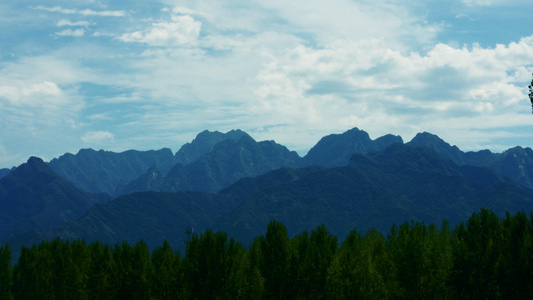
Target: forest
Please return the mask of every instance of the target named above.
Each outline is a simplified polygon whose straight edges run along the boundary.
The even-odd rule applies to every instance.
[[[509,213],[502,217],[487,209],[483,209],[452,229],[446,221],[439,225],[413,221],[393,226],[386,235],[374,229],[362,234],[354,228],[342,243],[322,225],[291,237],[282,223],[275,221],[269,223],[264,233],[245,246],[223,232],[208,230],[190,235],[183,256],[166,242],[152,250],[142,240],[132,244],[125,241],[112,246],[97,242],[87,243],[83,240],[67,241],[56,239],[28,247],[22,247],[19,259],[12,265],[11,250],[7,244],[0,248],[0,299],[348,299],[533,299],[533,213],[528,216],[525,212]]]

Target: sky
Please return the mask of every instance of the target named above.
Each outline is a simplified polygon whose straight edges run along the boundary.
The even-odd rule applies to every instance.
[[[430,132],[465,151],[490,150],[497,153],[516,146],[533,147],[533,117],[527,93],[533,70],[533,1],[527,0],[412,0],[339,0],[321,1],[157,0],[153,1],[59,0],[36,1],[19,0],[0,2],[0,167],[15,167],[34,155],[47,160],[85,148],[101,149],[118,152],[130,149],[143,150],[169,148],[175,152],[203,130],[227,132],[232,129],[244,130],[257,140],[274,140],[303,155],[325,135],[343,132],[355,127],[365,131],[374,139],[389,133],[400,136],[407,142],[420,132]]]

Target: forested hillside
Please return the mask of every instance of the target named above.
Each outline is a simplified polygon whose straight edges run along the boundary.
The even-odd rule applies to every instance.
[[[352,230],[339,246],[338,237],[333,235],[322,225],[290,237],[284,224],[271,220],[264,233],[245,246],[223,232],[209,230],[189,236],[184,256],[174,250],[167,241],[151,251],[143,240],[132,244],[125,242],[111,246],[97,242],[88,244],[82,240],[70,242],[57,239],[28,247],[23,247],[18,261],[13,267],[10,262],[11,249],[6,245],[0,249],[0,299],[128,299],[421,299],[532,299],[533,259],[530,254],[533,250],[533,216],[522,212],[499,217],[489,210],[483,209],[453,229],[445,222],[439,226],[422,222],[406,222],[393,228],[385,234],[373,229],[366,232]]]

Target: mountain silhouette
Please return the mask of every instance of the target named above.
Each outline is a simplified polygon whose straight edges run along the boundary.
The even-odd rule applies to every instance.
[[[304,158],[304,165],[320,165],[326,167],[343,166],[347,164],[351,156],[355,153],[366,153],[381,150],[394,143],[404,143],[400,136],[386,135],[375,140],[371,140],[367,132],[354,128],[341,134],[333,134],[323,137],[308,153]]]
[[[27,162],[21,165],[0,180],[0,238],[6,238],[18,235],[26,231],[33,229],[41,232],[45,232],[68,221],[78,218],[97,202],[110,199],[101,195],[92,195],[79,190],[69,182],[59,176],[39,158],[31,157]]]

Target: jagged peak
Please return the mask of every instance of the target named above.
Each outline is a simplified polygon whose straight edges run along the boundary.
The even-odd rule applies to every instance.
[[[193,142],[196,141],[208,140],[214,137],[225,137],[234,139],[238,139],[242,136],[247,136],[249,135],[245,132],[239,129],[233,129],[225,133],[223,133],[219,131],[213,131],[205,130],[197,134]]]
[[[80,149],[76,155],[92,154],[97,152],[97,151],[91,148],[83,148],[81,149]]]
[[[35,174],[40,174],[40,176],[47,174],[53,176],[58,176],[42,159],[38,157],[32,156],[27,161],[27,162],[22,164],[13,170],[8,174],[1,179],[3,183],[13,186],[21,183],[32,179],[30,178],[35,178]]]
[[[12,174],[18,174],[17,169],[19,172],[23,170],[26,171],[28,170],[34,172],[46,171],[47,172],[53,172],[51,168],[49,168],[45,162],[40,158],[35,156],[31,156],[27,161],[27,162],[23,164],[14,170],[13,170]]]
[[[435,143],[435,142],[444,144],[445,145],[450,146],[449,144],[436,135],[425,131],[421,133],[417,133],[415,137],[409,142],[409,144],[414,145],[418,145],[425,144],[429,141]]]
[[[28,159],[27,163],[32,165],[37,164],[44,164],[44,162],[41,158],[34,156],[32,156]]]

